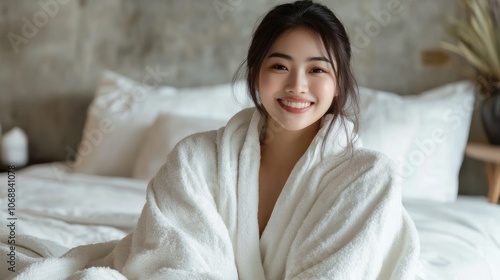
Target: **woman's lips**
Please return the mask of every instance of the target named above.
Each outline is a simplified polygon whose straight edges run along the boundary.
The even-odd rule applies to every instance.
[[[301,113],[305,112],[311,108],[314,103],[308,100],[302,99],[278,99],[278,102],[283,109],[289,112],[294,113]]]

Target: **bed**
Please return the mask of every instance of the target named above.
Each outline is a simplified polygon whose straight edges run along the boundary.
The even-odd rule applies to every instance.
[[[0,188],[1,219],[6,222],[13,217],[17,218],[14,232],[19,252],[28,253],[34,258],[60,255],[75,246],[121,239],[134,229],[145,200],[145,192],[149,180],[164,162],[167,154],[179,140],[191,133],[218,128],[239,109],[251,106],[250,100],[234,98],[245,89],[240,81],[233,90],[227,85],[188,89],[178,89],[167,87],[153,89],[112,72],[105,72],[89,109],[82,142],[72,161],[50,163],[31,166],[16,172],[16,204],[13,216],[8,210],[8,188]],[[421,243],[421,252],[417,279],[500,279],[500,207],[487,202],[486,197],[458,196],[458,174],[466,144],[469,127],[473,95],[467,82],[459,82],[411,97],[403,97],[390,93],[361,88],[361,101],[360,136],[365,147],[385,152],[398,164],[403,182],[403,203],[416,225]],[[7,227],[1,226],[0,235],[4,247],[13,232]],[[220,101],[207,109],[206,100],[199,102],[200,95]],[[7,182],[8,173],[0,173],[0,181]],[[3,279],[10,272],[3,268],[0,275]],[[43,246],[33,240],[42,241]]]

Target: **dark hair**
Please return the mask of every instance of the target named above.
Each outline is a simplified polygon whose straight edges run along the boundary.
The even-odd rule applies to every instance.
[[[310,1],[297,1],[276,6],[266,14],[254,32],[246,60],[240,65],[233,78],[233,84],[237,79],[246,62],[247,69],[246,80],[249,94],[258,110],[263,116],[267,117],[264,107],[259,103],[256,90],[260,69],[267,53],[276,39],[286,31],[301,27],[309,29],[319,34],[325,47],[330,61],[335,61],[337,65],[332,65],[337,82],[337,96],[335,96],[327,112],[334,115],[327,132],[327,137],[334,123],[342,116],[354,123],[354,133],[358,130],[357,112],[358,107],[357,84],[351,69],[351,46],[346,30],[340,21],[330,9],[321,4]],[[348,111],[347,104],[352,105],[352,111]],[[344,118],[340,118],[343,126],[347,130],[344,122]],[[354,139],[348,139],[351,148]]]

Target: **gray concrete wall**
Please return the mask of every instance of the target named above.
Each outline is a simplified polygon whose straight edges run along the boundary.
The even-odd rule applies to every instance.
[[[77,147],[83,126],[87,107],[90,102],[101,71],[110,69],[139,80],[147,75],[147,67],[158,68],[170,74],[161,83],[177,86],[196,86],[228,82],[244,57],[255,21],[271,7],[284,1],[214,0],[37,0],[1,0],[0,8],[0,121],[5,131],[14,126],[20,126],[27,132],[30,139],[30,156],[35,161],[65,159],[65,146]],[[406,94],[416,94],[427,89],[460,79],[460,75],[450,65],[438,67],[422,65],[421,51],[436,48],[440,40],[446,38],[445,29],[446,16],[454,14],[457,4],[455,0],[401,0],[399,8],[395,9],[396,0],[323,0],[325,4],[334,10],[345,24],[351,36],[355,50],[354,63],[359,85]],[[467,159],[463,166],[461,190],[466,193],[485,192],[484,174],[480,163]],[[484,140],[484,134],[475,113],[471,134],[472,139]]]

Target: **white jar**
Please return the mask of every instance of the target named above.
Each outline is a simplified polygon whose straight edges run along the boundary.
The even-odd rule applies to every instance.
[[[15,165],[16,167],[20,167],[25,166],[28,162],[28,140],[26,135],[22,129],[18,127],[15,127],[3,135],[1,143],[1,159],[3,165]]]

